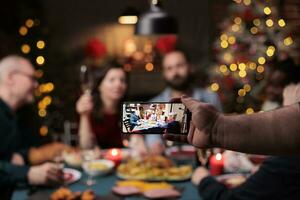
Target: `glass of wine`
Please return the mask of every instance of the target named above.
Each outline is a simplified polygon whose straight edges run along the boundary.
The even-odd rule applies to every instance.
[[[82,65],[80,68],[80,76],[81,88],[84,93],[89,93],[91,94],[93,86],[93,76],[90,69],[85,65]]]

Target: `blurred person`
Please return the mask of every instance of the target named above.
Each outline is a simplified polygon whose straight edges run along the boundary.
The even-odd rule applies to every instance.
[[[120,123],[120,113],[122,100],[123,100],[127,90],[128,77],[121,65],[115,62],[111,62],[106,66],[95,73],[95,82],[92,94],[88,93],[84,93],[77,102],[76,109],[80,117],[79,126],[80,146],[84,148],[90,147],[96,144],[102,148],[123,147]]]
[[[1,137],[0,146],[0,190],[2,199],[10,199],[13,190],[18,184],[43,185],[62,182],[62,172],[60,167],[52,163],[46,163],[41,165],[33,166],[28,166],[29,154],[29,148],[23,149],[22,146],[22,133],[23,129],[20,128],[18,119],[16,112],[23,105],[34,102],[34,91],[37,87],[38,83],[34,75],[35,71],[30,61],[22,57],[14,55],[11,55],[4,58],[0,61],[0,133]]]
[[[300,179],[300,156],[272,156],[265,160],[257,171],[252,175],[241,185],[233,189],[227,189],[225,186],[214,179],[205,168],[200,168],[195,171],[192,180],[197,185],[200,195],[205,199],[217,200],[226,199],[300,199],[300,184],[298,180]],[[300,68],[288,60],[274,63],[270,76],[267,82],[267,100],[278,103],[279,106],[283,101],[283,91],[287,84],[294,83],[298,83],[300,80]]]
[[[156,102],[169,102],[172,98],[179,97],[183,95],[187,95],[192,97],[200,101],[209,103],[215,106],[218,110],[222,110],[221,104],[217,95],[205,88],[199,88],[194,85],[193,81],[192,66],[189,59],[187,54],[181,50],[175,50],[166,54],[163,59],[162,64],[163,70],[162,74],[165,82],[167,86],[159,95],[149,101]],[[164,150],[164,145],[163,141],[159,135],[146,135],[146,142],[150,150],[160,154]]]

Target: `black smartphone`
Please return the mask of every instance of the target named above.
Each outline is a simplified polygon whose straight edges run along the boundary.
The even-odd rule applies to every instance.
[[[188,110],[185,105],[181,103],[165,102],[124,102],[122,106],[122,132],[125,134],[162,134],[166,133],[179,134],[188,134],[191,116],[191,114]]]

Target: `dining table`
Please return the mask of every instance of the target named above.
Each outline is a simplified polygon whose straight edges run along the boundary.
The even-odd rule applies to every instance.
[[[16,189],[13,194],[12,200],[43,200],[50,199],[50,195],[61,186],[65,186],[74,192],[78,191],[82,192],[88,189],[93,190],[97,197],[96,199],[107,200],[145,200],[144,196],[134,196],[124,197],[116,195],[112,192],[112,188],[116,185],[117,181],[123,180],[118,177],[115,168],[110,173],[94,177],[95,183],[94,185],[90,186],[86,184],[88,176],[82,169],[78,168],[77,169],[81,174],[81,178],[75,182],[67,185],[63,185],[55,187],[34,187],[30,186]],[[175,188],[181,192],[181,197],[176,199],[185,200],[202,200],[198,193],[196,186],[193,185],[190,179],[180,181],[169,181],[168,183],[172,184]],[[194,165],[194,161],[190,160],[178,164],[184,164],[189,163]],[[72,168],[69,166],[64,166],[67,168]]]

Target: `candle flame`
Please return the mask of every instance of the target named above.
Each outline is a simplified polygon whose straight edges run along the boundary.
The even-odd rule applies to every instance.
[[[221,153],[217,153],[216,156],[216,160],[221,160],[222,158],[222,154]]]
[[[112,149],[111,154],[113,156],[117,156],[119,154],[117,149]]]

